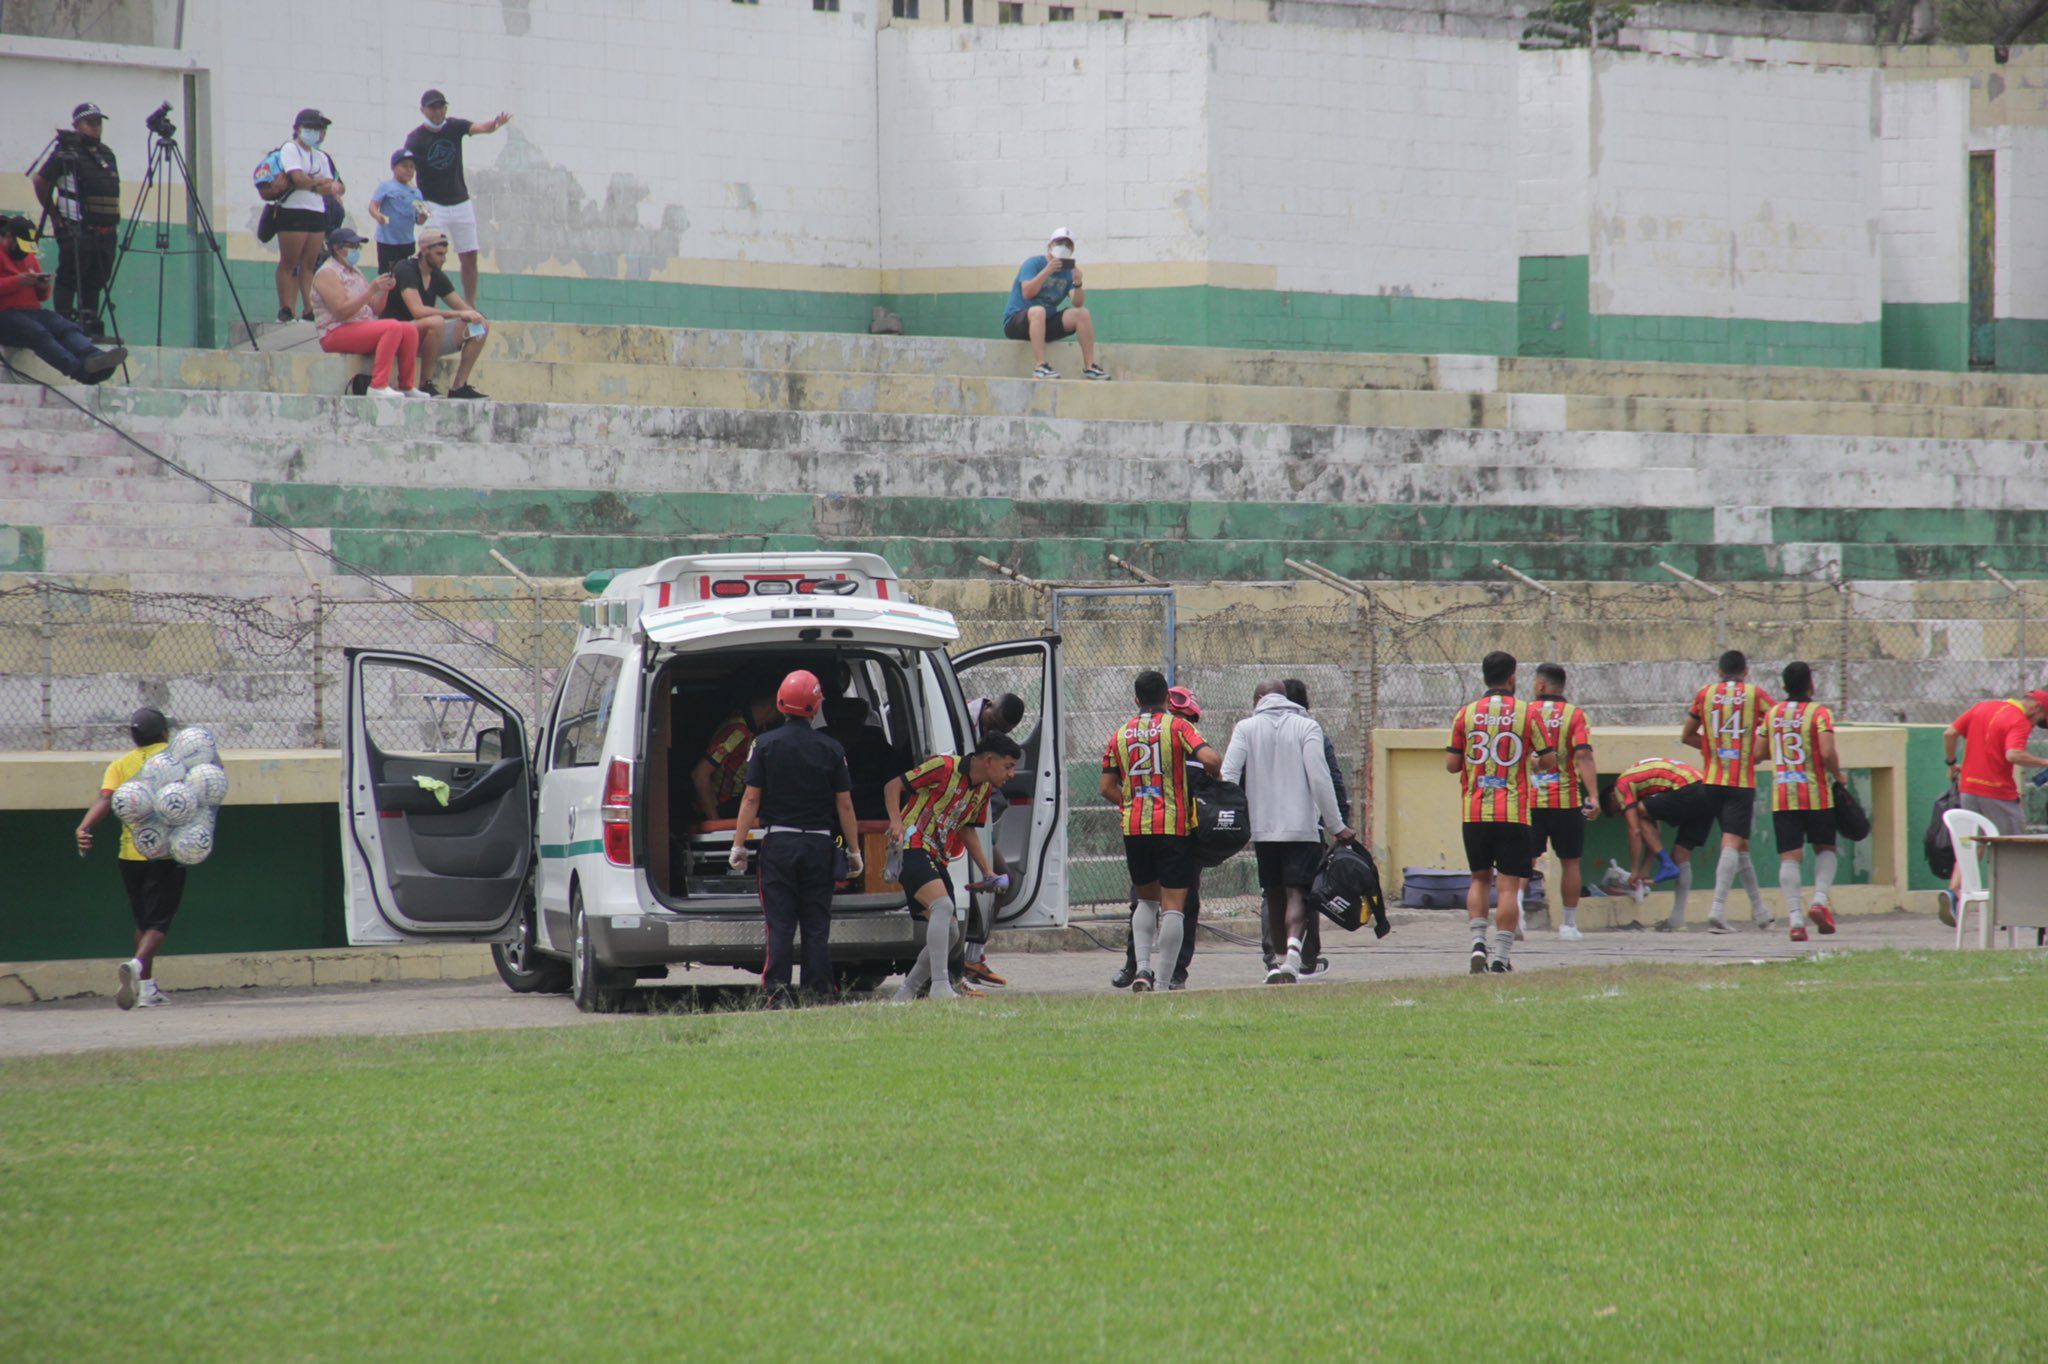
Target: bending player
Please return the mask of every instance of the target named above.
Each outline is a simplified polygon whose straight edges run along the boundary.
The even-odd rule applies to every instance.
[[[1625,817],[1630,844],[1632,889],[1640,896],[1655,881],[1675,872],[1674,903],[1670,916],[1656,926],[1659,932],[1683,931],[1693,877],[1691,854],[1710,837],[1719,805],[1697,769],[1665,759],[1647,759],[1625,769],[1601,799],[1602,809],[1611,817]],[[1676,827],[1676,858],[1665,853],[1656,827],[1660,821]],[[1658,865],[1652,876],[1652,861]]]
[[[1008,735],[992,734],[982,737],[969,757],[940,753],[884,786],[891,847],[901,847],[900,883],[912,916],[926,922],[926,944],[894,998],[897,1003],[913,1001],[928,981],[931,999],[958,998],[951,984],[950,957],[958,909],[948,867],[949,849],[957,837],[986,881],[999,891],[1007,886],[1007,877],[996,874],[982,845],[978,828],[993,791],[1010,781],[1023,751]]]
[[[1192,848],[1193,803],[1188,776],[1189,763],[1198,763],[1212,778],[1219,775],[1223,759],[1187,719],[1168,711],[1169,689],[1166,678],[1155,670],[1138,675],[1133,686],[1139,713],[1119,726],[1104,749],[1099,787],[1102,798],[1120,807],[1126,860],[1137,903],[1131,926],[1137,972],[1132,985],[1133,994],[1155,990],[1154,949],[1169,971],[1178,958],[1184,935],[1183,916],[1186,896],[1198,873]]]
[[[1842,780],[1832,717],[1827,708],[1814,701],[1811,667],[1797,660],[1784,668],[1782,676],[1787,698],[1773,705],[1766,714],[1766,729],[1756,739],[1756,756],[1760,759],[1767,750],[1773,764],[1772,809],[1775,836],[1780,855],[1779,880],[1794,942],[1809,940],[1801,902],[1803,849],[1810,841],[1815,852],[1815,879],[1811,918],[1823,936],[1837,931],[1829,900],[1837,866],[1837,834],[1832,783]]]

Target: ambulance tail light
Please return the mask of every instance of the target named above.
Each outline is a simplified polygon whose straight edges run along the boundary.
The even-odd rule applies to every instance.
[[[632,831],[633,763],[627,758],[613,758],[608,768],[601,801],[601,816],[604,849],[607,861],[614,866],[634,866]]]

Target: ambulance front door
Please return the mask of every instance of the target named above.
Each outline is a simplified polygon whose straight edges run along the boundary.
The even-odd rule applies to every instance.
[[[971,731],[977,700],[997,702],[1005,695],[1016,695],[1024,704],[1023,718],[1009,734],[1023,748],[1023,758],[1002,793],[1007,807],[993,822],[992,845],[1001,852],[1012,883],[997,899],[993,918],[997,927],[1065,926],[1068,917],[1067,786],[1063,746],[1064,704],[1060,678],[1060,639],[1055,635],[989,645],[962,652],[951,661],[969,712],[966,728]],[[962,733],[962,752],[972,751],[978,735]]]

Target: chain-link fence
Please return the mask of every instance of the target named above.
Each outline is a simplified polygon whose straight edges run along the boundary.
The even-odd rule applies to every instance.
[[[376,648],[425,654],[470,674],[528,716],[548,693],[573,644],[578,597],[562,598],[528,592],[512,596],[393,600],[336,599],[315,591],[291,600],[99,589],[45,580],[0,590],[0,750],[103,749],[118,745],[134,708],[153,704],[177,721],[207,723],[228,746],[287,749],[329,747],[339,742],[345,648]]]

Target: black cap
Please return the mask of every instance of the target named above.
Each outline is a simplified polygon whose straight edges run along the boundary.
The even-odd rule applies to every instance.
[[[169,736],[166,718],[161,711],[153,707],[142,707],[133,712],[129,725],[131,738],[139,747],[163,741]]]
[[[401,148],[391,154],[389,162],[390,166],[394,168],[402,162],[415,160],[414,155],[409,149]]]
[[[87,119],[101,119],[105,117],[102,110],[95,104],[90,102],[78,104],[73,110],[72,123]]]
[[[327,233],[325,238],[326,244],[330,247],[361,245],[367,241],[350,226],[345,225]]]
[[[448,102],[444,92],[436,88],[428,88],[421,97],[419,106],[423,109],[437,104],[444,105]]]
[[[323,129],[331,125],[331,120],[316,108],[309,107],[299,111],[294,120],[293,128],[314,127]]]

